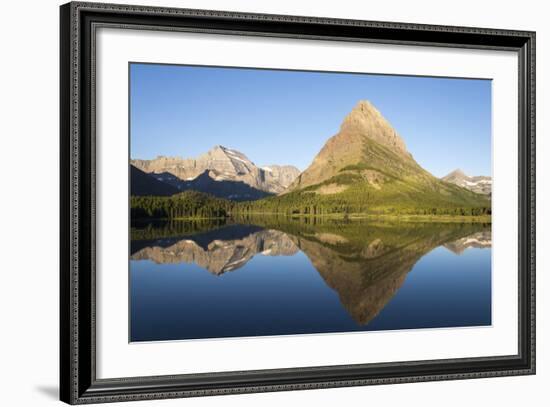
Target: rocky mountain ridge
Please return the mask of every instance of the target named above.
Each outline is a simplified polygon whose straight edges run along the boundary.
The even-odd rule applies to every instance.
[[[256,166],[246,155],[236,150],[218,145],[196,158],[188,158],[160,156],[151,160],[131,159],[132,165],[164,182],[168,182],[177,187],[181,182],[190,181],[207,172],[214,181],[229,181],[242,182],[255,189],[272,194],[276,194],[285,190],[300,172],[296,167],[275,165],[260,167]]]
[[[462,170],[456,169],[447,175],[441,178],[442,180],[459,186],[470,190],[474,192],[487,195],[491,195],[492,191],[492,178],[489,176],[469,176],[465,174]]]

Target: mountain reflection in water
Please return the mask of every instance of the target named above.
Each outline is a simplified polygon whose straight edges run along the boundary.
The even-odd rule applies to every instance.
[[[404,222],[393,223],[358,221],[336,221],[324,220],[292,221],[288,219],[263,220],[254,222],[234,224],[220,224],[176,222],[133,228],[130,252],[131,264],[146,260],[158,265],[181,265],[181,272],[185,273],[184,264],[194,264],[215,276],[220,276],[226,273],[239,273],[257,256],[293,256],[303,253],[328,287],[336,293],[341,305],[356,324],[356,330],[367,330],[368,324],[377,317],[402,287],[409,273],[423,256],[441,246],[460,256],[470,247],[478,249],[491,247],[490,225],[479,224],[427,223]],[[216,333],[209,336],[235,336],[224,332]],[[134,314],[132,321],[140,319],[139,314]],[[255,273],[263,271],[255,266]],[[276,328],[266,333],[277,333]],[[202,337],[190,333],[189,337]],[[251,335],[245,330],[243,336]],[[312,332],[324,331],[314,328]],[[140,301],[133,296],[131,301]],[[327,327],[327,331],[338,330]]]
[[[264,229],[250,226],[236,225],[228,226],[223,230],[214,231],[187,237],[183,239],[168,239],[156,242],[158,245],[146,247],[131,255],[131,260],[151,260],[158,264],[173,263],[195,263],[210,272],[217,275],[240,268],[256,255],[260,254],[273,256],[286,255],[295,255],[299,249],[288,235],[281,231]]]

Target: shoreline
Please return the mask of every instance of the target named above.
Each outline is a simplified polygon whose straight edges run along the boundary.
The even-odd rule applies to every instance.
[[[389,221],[418,222],[449,223],[492,223],[492,219],[491,215],[472,216],[448,215],[413,215],[409,214],[405,215],[385,214],[352,214],[346,215],[338,214],[316,215],[289,215],[278,213],[250,213],[243,215],[220,217],[188,217],[166,218],[143,218],[131,219],[131,221],[193,221],[216,220],[227,220],[252,219],[261,217],[272,218],[280,218],[292,220],[307,219],[311,219],[315,218],[320,219],[349,220],[349,221],[358,220]]]

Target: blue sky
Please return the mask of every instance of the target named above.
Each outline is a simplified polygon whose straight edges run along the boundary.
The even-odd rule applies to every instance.
[[[292,164],[304,171],[329,137],[337,133],[344,118],[359,100],[369,100],[395,128],[418,163],[436,176],[442,176],[459,167],[471,175],[491,175],[491,80],[477,80],[360,74],[351,74],[145,64],[130,64],[131,108],[131,158],[151,159],[159,155],[189,157],[198,156],[218,144],[239,150],[258,165],[275,164]]]

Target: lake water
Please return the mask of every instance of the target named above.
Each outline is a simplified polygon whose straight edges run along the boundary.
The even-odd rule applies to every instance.
[[[176,340],[198,338],[231,337],[449,327],[491,325],[491,225],[474,224],[394,223],[317,220],[265,220],[223,224],[177,222],[133,227],[130,255],[130,341]]]

